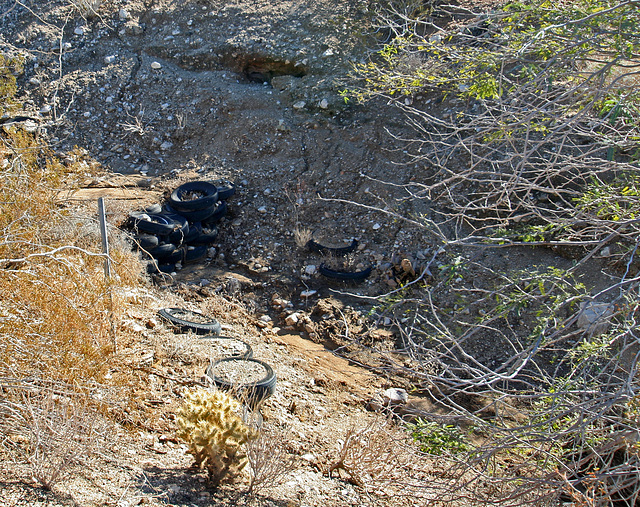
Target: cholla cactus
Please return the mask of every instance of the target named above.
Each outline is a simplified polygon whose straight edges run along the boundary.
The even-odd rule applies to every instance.
[[[247,460],[243,445],[248,441],[257,437],[257,432],[248,427],[236,413],[241,406],[238,402],[226,393],[219,391],[208,391],[204,389],[197,389],[187,394],[185,403],[179,410],[177,419],[179,428],[178,436],[189,444],[189,452],[195,457],[196,463],[202,469],[206,469],[212,482],[217,485],[228,475],[232,477],[238,474],[246,466]]]

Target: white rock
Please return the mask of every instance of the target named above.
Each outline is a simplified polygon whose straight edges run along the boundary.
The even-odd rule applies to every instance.
[[[164,151],[168,150],[173,147],[173,143],[169,142],[170,141],[165,141],[160,145],[160,149]]]
[[[298,101],[293,104],[293,108],[298,110],[302,109],[306,106],[306,102],[302,100],[301,100],[299,101]]]
[[[115,56],[113,55],[107,55],[109,56],[105,56],[103,61],[104,61],[105,64],[110,64],[114,62],[115,60]]]
[[[267,323],[272,321],[271,317],[270,316],[265,314],[266,315],[262,315],[259,319],[260,321],[265,322]]]
[[[267,213],[267,209],[266,206],[262,206],[257,209],[257,211],[260,213],[265,214]]]
[[[91,115],[92,114],[88,111],[86,112],[84,112],[83,115],[85,118],[89,118]]]
[[[372,227],[373,230],[379,230],[381,227],[382,226],[378,223],[375,223]]]
[[[287,125],[286,124],[284,119],[280,119],[279,121],[278,119],[278,124],[276,128],[278,131],[287,132],[291,130],[291,128]]]
[[[329,105],[329,103],[327,99],[322,99],[319,104],[319,107],[322,109],[327,109]]]
[[[310,276],[315,274],[317,271],[317,266],[313,265],[307,265],[304,270],[305,274]]]
[[[83,27],[79,26],[74,29],[74,34],[79,36],[84,35],[84,31]]]
[[[29,83],[36,86],[41,84],[41,80],[35,77],[33,77],[29,79]]]
[[[311,290],[306,290],[301,292],[300,295],[303,298],[307,298],[311,297],[317,293],[317,292],[318,291],[314,290],[309,289]]]
[[[292,313],[292,314],[286,317],[285,319],[285,323],[289,326],[294,326],[298,323],[299,319],[299,315],[296,313]]]
[[[382,393],[382,397],[387,405],[405,405],[408,401],[408,394],[406,390],[401,388],[389,388]]]
[[[44,104],[39,111],[42,114],[46,114],[50,112],[51,110],[51,106],[47,104]]]
[[[316,460],[315,456],[311,453],[307,453],[303,455],[302,454],[301,458],[309,462],[315,462]]]
[[[67,42],[66,41],[63,45],[63,49],[66,50],[70,50],[72,47],[71,43]]]
[[[162,67],[161,63],[157,62],[158,61],[153,61],[150,66],[151,66],[152,69],[157,70],[161,69]]]
[[[324,52],[322,56],[325,57],[331,56],[334,55],[334,51],[330,48]]]
[[[126,9],[122,8],[119,11],[119,19],[122,21],[127,21],[131,17],[129,12]]]

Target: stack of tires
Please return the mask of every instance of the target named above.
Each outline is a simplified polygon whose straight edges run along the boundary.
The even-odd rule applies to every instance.
[[[130,225],[138,248],[148,257],[153,259],[148,268],[149,272],[172,272],[182,265],[198,261],[207,256],[209,246],[215,242],[218,234],[217,224],[227,213],[227,199],[235,194],[235,184],[225,180],[214,181],[192,181],[179,186],[170,195],[169,199],[162,205],[154,205],[141,212],[131,213]]]

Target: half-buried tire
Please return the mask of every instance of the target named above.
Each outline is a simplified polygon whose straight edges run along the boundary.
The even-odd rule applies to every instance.
[[[251,358],[241,358],[227,357],[214,362],[206,369],[206,375],[213,385],[220,389],[230,391],[241,401],[253,410],[274,393],[276,385],[276,376],[271,366],[263,361]]]

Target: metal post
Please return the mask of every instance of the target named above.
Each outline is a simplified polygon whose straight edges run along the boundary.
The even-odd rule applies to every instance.
[[[109,279],[111,278],[111,274],[109,252],[109,248],[107,230],[106,218],[104,204],[104,200],[102,196],[98,200],[98,211],[103,253],[105,256],[105,264],[104,268],[105,272],[105,276]]]

